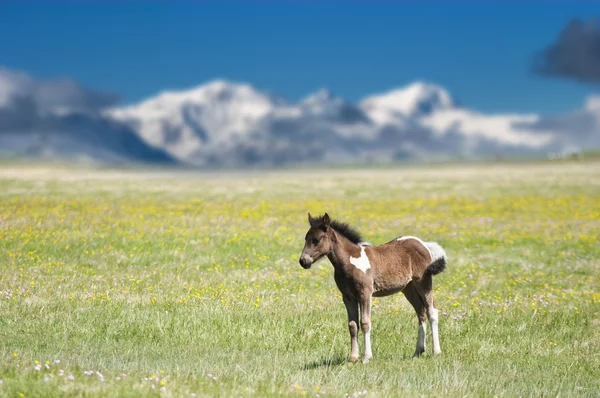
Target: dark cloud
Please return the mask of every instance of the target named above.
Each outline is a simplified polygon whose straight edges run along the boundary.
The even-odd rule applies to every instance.
[[[600,83],[600,19],[585,21],[578,19],[572,19],[560,33],[555,43],[534,55],[532,67],[533,72],[542,76],[562,77],[569,78],[588,83]]]

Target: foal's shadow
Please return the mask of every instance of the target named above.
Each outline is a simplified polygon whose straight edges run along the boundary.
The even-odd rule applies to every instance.
[[[302,368],[302,370],[309,370],[326,367],[331,367],[343,365],[347,362],[347,358],[343,356],[339,355],[331,358],[324,359],[320,361],[315,361],[305,365]]]
[[[324,359],[320,361],[315,361],[305,365],[300,369],[304,370],[310,370],[320,368],[324,368],[338,366],[346,364],[350,364],[345,356],[340,355],[330,358]],[[405,361],[409,361],[413,360],[417,361],[432,356],[425,353],[422,354],[421,357],[416,357],[412,354],[408,354],[396,355],[385,355],[378,357],[383,360],[387,360],[392,361],[399,359]],[[360,364],[362,361],[357,361],[356,363]]]

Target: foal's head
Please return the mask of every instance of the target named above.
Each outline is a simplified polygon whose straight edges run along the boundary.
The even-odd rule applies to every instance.
[[[305,237],[305,244],[299,260],[300,264],[303,268],[308,269],[317,261],[330,252],[332,247],[331,237],[332,235],[330,226],[331,220],[328,214],[326,212],[322,217],[314,218],[308,212],[308,219],[310,227]]]

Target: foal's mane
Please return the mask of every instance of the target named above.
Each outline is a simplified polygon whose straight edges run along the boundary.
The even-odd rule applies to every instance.
[[[338,220],[331,220],[329,226],[352,242],[352,243],[357,244],[363,242],[362,236],[355,228],[350,226],[348,223],[342,222]],[[324,217],[322,216],[315,219],[322,222]]]

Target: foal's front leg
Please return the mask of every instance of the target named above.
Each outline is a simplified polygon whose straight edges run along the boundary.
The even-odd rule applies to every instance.
[[[371,296],[370,294],[360,299],[361,315],[361,320],[360,318],[362,332],[364,337],[364,354],[363,363],[367,363],[372,357],[371,343],[370,339],[371,319],[370,321],[371,307]]]
[[[359,357],[358,342],[358,302],[354,299],[345,295],[344,294],[343,300],[347,310],[348,318],[348,326],[351,338],[351,352],[349,360],[350,362],[354,362],[358,361]]]

